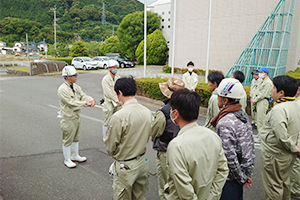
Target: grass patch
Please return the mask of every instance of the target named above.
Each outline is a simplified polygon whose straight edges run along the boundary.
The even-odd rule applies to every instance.
[[[28,67],[22,67],[18,68],[8,68],[11,70],[22,71],[26,72],[30,72],[30,68]]]

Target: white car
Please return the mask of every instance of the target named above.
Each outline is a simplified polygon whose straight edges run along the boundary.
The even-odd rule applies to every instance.
[[[99,69],[99,65],[97,61],[95,61],[88,57],[74,57],[71,63],[72,67],[73,66],[77,69],[89,70],[92,69]]]
[[[108,65],[108,61],[112,59],[111,58],[104,56],[101,56],[93,58],[93,60],[98,62],[100,68],[107,69]]]

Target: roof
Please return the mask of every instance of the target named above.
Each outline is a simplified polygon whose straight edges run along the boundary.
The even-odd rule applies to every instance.
[[[153,7],[157,5],[171,3],[171,0],[157,0],[147,5],[147,7]]]

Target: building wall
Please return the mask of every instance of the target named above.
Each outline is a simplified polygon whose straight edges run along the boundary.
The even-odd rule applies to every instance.
[[[221,70],[225,73],[229,70],[232,65],[239,56],[280,0],[250,0],[252,1],[241,0],[237,1],[225,0],[220,1],[212,0],[212,10],[210,44],[210,48],[209,69]],[[195,62],[195,68],[204,69],[206,68],[208,29],[209,0],[172,0],[172,11],[174,8],[174,2],[176,1],[176,21],[174,62],[174,67],[183,68],[190,61]],[[299,47],[300,40],[299,31],[299,11],[300,13],[299,1],[296,0],[293,20],[288,62],[291,69],[297,68],[294,61],[300,56]],[[172,45],[171,43],[169,62],[172,66]],[[174,17],[173,12],[172,17],[172,22]]]
[[[149,6],[148,5],[148,10],[149,10],[154,13],[161,17],[161,21],[160,26],[161,31],[165,38],[169,48],[170,41],[171,43],[172,33],[172,29],[171,18],[172,14],[171,9],[171,2],[161,1],[161,4],[160,1],[157,1],[155,2]]]

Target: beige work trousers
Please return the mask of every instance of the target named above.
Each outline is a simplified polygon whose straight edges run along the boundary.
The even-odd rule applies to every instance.
[[[81,118],[79,117],[72,119],[67,119],[63,118],[60,123],[61,125],[62,134],[63,144],[66,147],[70,146],[73,142],[79,142],[79,141],[81,134]]]
[[[296,160],[295,160],[291,174],[291,193],[296,196],[300,195],[300,158],[296,158]]]
[[[166,152],[161,151],[157,151],[156,158],[157,173],[158,187],[158,191],[160,199],[161,200],[166,200],[165,196],[164,195],[164,185],[166,184],[167,180],[167,175],[166,158]]]
[[[257,115],[256,113],[257,127],[257,128],[259,135],[263,126],[267,110],[268,110],[269,104],[268,100],[264,99],[256,103],[256,105]]]
[[[251,110],[252,124],[258,125],[257,124],[256,116],[257,118],[256,114],[257,116],[257,114],[256,110],[255,113],[253,110],[255,106],[252,105],[252,102],[251,104]]]
[[[134,200],[136,199],[141,200],[145,200],[147,194],[149,182],[149,165],[148,161],[144,155],[130,161],[116,161],[114,170],[115,172],[113,180],[114,198],[116,200],[122,199],[123,200]],[[121,167],[121,164],[124,164],[124,168]]]
[[[272,155],[266,152],[262,151],[261,150],[262,158],[262,177],[263,185],[265,193],[265,199],[268,200],[283,200],[290,199],[291,192],[290,187],[290,175],[292,170],[293,164],[295,161],[296,156],[291,154],[289,155],[281,156],[283,155]]]
[[[112,103],[110,102],[105,102],[103,108],[103,114],[104,120],[103,124],[104,126],[108,126],[109,124],[110,119],[113,114],[121,108],[119,107],[114,107]]]

